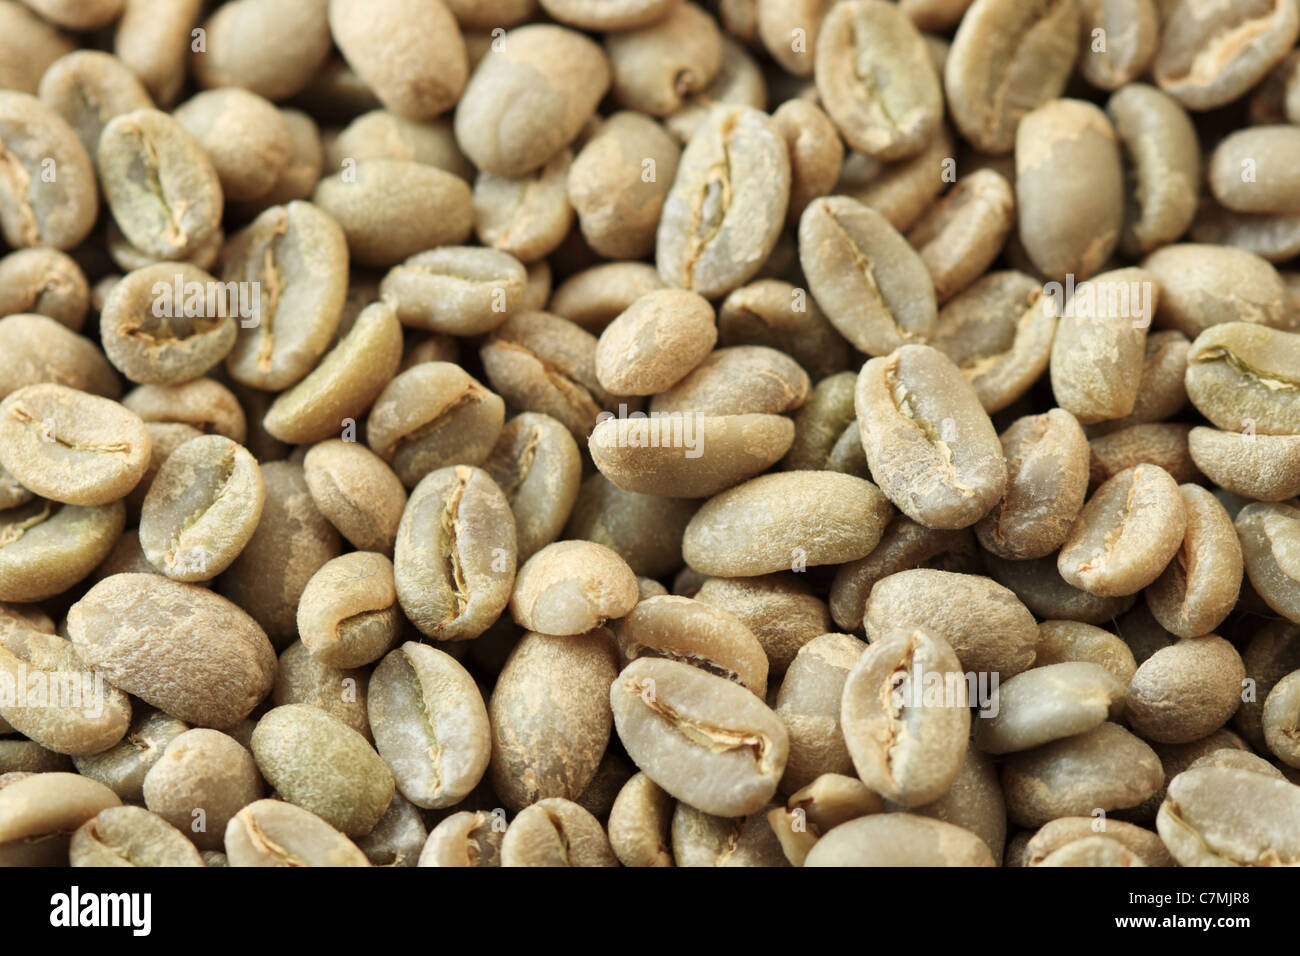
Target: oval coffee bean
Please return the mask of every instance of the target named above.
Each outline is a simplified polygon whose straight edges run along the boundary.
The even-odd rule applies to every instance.
[[[1124,226],[1124,178],[1116,133],[1104,111],[1082,100],[1060,99],[1046,103],[1026,115],[1017,130],[1015,180],[1019,237],[1031,261],[1046,277],[1059,282],[1072,274],[1078,281],[1098,273],[1117,245]]]
[[[771,798],[784,771],[788,753],[788,735],[780,719],[747,689],[678,661],[643,658],[628,664],[608,691],[619,736],[632,759],[658,786],[703,812],[728,818],[760,811]]]
[[[524,562],[559,537],[579,495],[583,463],[577,443],[560,422],[540,413],[524,412],[511,419],[502,430],[495,446],[482,466],[507,496],[516,524],[518,559]]]
[[[292,704],[273,708],[259,720],[252,736],[251,748],[262,776],[284,799],[311,812],[349,836],[361,836],[370,832],[388,807],[394,792],[394,779],[386,764],[359,733],[320,709],[306,705]]]
[[[107,808],[85,823],[72,834],[69,846],[69,863],[75,867],[117,867],[124,866],[147,867],[202,867],[204,863],[193,843],[178,829],[156,814],[139,807],[123,806]]]
[[[1240,702],[1245,671],[1240,656],[1232,645],[1218,636],[1212,635],[1184,639],[1155,653],[1140,666],[1129,685],[1125,702],[1126,719],[1132,729],[1148,740],[1163,743],[1187,743],[1204,738],[1229,720]]]
[[[1189,451],[1198,469],[1216,485],[1242,497],[1265,502],[1283,501],[1300,495],[1300,435],[1272,435],[1244,434],[1204,427],[1194,427],[1188,435]]]
[[[907,341],[928,337],[937,317],[933,283],[924,261],[879,212],[845,195],[813,199],[801,217],[798,229],[799,257],[806,270],[810,290],[831,323],[854,347],[870,355],[885,355]]]
[[[370,866],[369,861],[357,846],[342,833],[310,811],[280,800],[267,799],[256,801],[243,808],[227,825],[224,844],[231,866],[304,867]]]
[[[53,383],[27,386],[10,394],[0,405],[0,463],[27,489],[51,500],[83,506],[104,505],[124,497],[135,486],[149,465],[151,439],[140,418],[116,402]]]
[[[578,798],[592,781],[608,743],[612,721],[608,691],[617,676],[616,656],[609,631],[598,629],[587,634],[560,637],[528,633],[517,644],[501,670],[489,703],[492,745],[489,782],[508,808],[519,809],[548,797]]]
[[[663,392],[676,384],[708,357],[717,339],[717,333],[712,306],[702,296],[684,290],[666,289],[649,293],[636,301],[607,326],[598,339],[595,357],[595,373],[602,386],[613,395],[652,395]]]
[[[945,90],[953,119],[963,136],[977,148],[987,153],[1002,154],[1012,150],[1020,121],[1031,110],[1059,96],[1064,91],[1078,54],[1080,22],[1078,7],[1067,0],[976,0],[961,19],[944,70]]]
[[[595,817],[576,803],[563,798],[546,798],[522,810],[510,824],[501,843],[501,865],[507,867],[520,866],[553,867],[559,866],[576,867],[617,866],[618,862],[603,828]]]
[[[129,380],[142,384],[178,384],[199,377],[224,359],[236,342],[235,304],[212,276],[187,262],[159,263],[131,272],[114,286],[101,311],[101,339],[106,355]]]
[[[1261,434],[1300,434],[1300,335],[1243,322],[1230,322],[1207,329],[1196,338],[1189,353],[1186,380],[1188,396],[1197,409],[1220,428],[1230,431],[1251,431]]]
[[[1092,730],[1009,756],[1002,767],[1002,784],[1010,819],[1019,826],[1037,827],[1061,816],[1091,816],[1098,809],[1109,812],[1135,807],[1157,794],[1165,778],[1159,758],[1147,744],[1115,723],[1106,722]]]
[[[1290,783],[1247,770],[1222,767],[1198,767],[1174,776],[1156,818],[1157,829],[1173,857],[1183,866],[1294,866],[1300,857],[1300,789]]]
[[[70,250],[82,242],[94,225],[99,197],[91,158],[72,127],[55,111],[35,97],[13,89],[0,90],[0,145],[4,152],[5,176],[0,182],[0,233],[12,249],[43,246]]]
[[[455,805],[476,786],[488,768],[492,742],[487,710],[474,679],[452,656],[426,645],[409,642],[389,653],[375,668],[369,682],[368,711],[377,749],[391,770],[401,794],[418,807],[435,808]]]
[[[949,358],[930,346],[906,345],[890,355],[869,360],[860,371],[854,404],[870,469],[886,496],[907,515],[928,528],[953,529],[971,526],[993,508],[1006,489],[1007,473],[998,436],[973,389]]]
[[[358,443],[332,439],[313,446],[303,458],[304,476],[316,507],[357,550],[391,553],[407,496],[401,481],[379,457]]]
[[[720,297],[751,279],[772,251],[784,223],[790,182],[789,156],[779,131],[769,117],[757,110],[744,107],[729,107],[713,112],[692,136],[681,156],[674,183],[664,203],[656,240],[656,264],[662,276],[671,284],[710,298]]]
[[[139,528],[141,546],[148,561],[171,579],[190,582],[209,580],[230,566],[254,534],[263,510],[266,490],[255,458],[243,447],[220,435],[204,435],[185,442],[165,459],[154,478],[142,505]]]
[[[904,13],[881,0],[855,0],[832,7],[817,34],[815,73],[818,93],[829,115],[851,146],[872,157],[889,160],[905,159],[921,151],[934,135],[942,120],[943,108],[939,80],[921,34]]]
[[[301,595],[297,610],[298,631],[303,644],[322,664],[339,669],[360,667],[378,660],[393,646],[404,624],[397,602],[392,563],[381,553],[356,551],[328,560],[309,580]]]
[[[263,797],[263,782],[252,754],[232,737],[214,730],[196,729],[183,732],[172,739],[145,775],[142,784],[142,795],[149,810],[186,833],[200,849],[213,850],[221,848],[228,823],[240,810]],[[193,825],[200,819],[203,823],[202,829]],[[201,818],[195,811],[202,810]]]
[[[1056,560],[1061,575],[1069,584],[1097,595],[1110,597],[1134,594],[1158,578],[1178,551],[1186,529],[1186,511],[1178,486],[1166,470],[1154,465],[1141,464],[1119,473],[1104,483],[1082,509]]]
[[[1154,617],[1164,628],[1180,638],[1191,638],[1210,633],[1220,625],[1237,603],[1243,572],[1242,550],[1231,517],[1213,494],[1198,485],[1184,484],[1180,488],[1187,520],[1184,540],[1178,552],[1161,576],[1146,589],[1146,600]]]
[[[85,578],[109,555],[122,533],[126,509],[120,500],[108,505],[83,507],[36,500],[0,513],[0,600],[25,602],[45,600],[70,588]]]
[[[1293,672],[1277,683],[1269,693],[1262,712],[1262,727],[1266,743],[1276,757],[1290,767],[1300,767],[1300,672]]]
[[[381,293],[392,298],[398,318],[409,327],[457,335],[474,335],[490,331],[500,324],[521,304],[527,279],[526,270],[516,257],[498,250],[473,247],[443,247],[418,253],[388,272],[380,286]]]
[[[1009,590],[986,577],[918,567],[883,577],[873,585],[866,603],[864,626],[870,641],[884,639],[892,630],[917,628],[944,640],[952,649],[964,670],[979,673],[999,673],[1004,680],[1032,666],[1039,631],[1028,609]],[[952,614],[954,608],[964,609],[961,615]]]
[[[972,832],[947,822],[906,813],[892,813],[867,816],[841,824],[823,836],[809,853],[805,865],[812,867],[841,866],[855,867],[864,866],[965,866],[988,867],[996,865],[986,843]]]
[[[117,116],[107,124],[100,137],[96,163],[114,221],[131,245],[157,259],[178,260],[192,253],[219,228],[225,198],[214,166],[200,146],[172,115],[153,109],[141,109]]]
[[[119,688],[193,725],[228,728],[249,714],[271,689],[275,666],[275,653],[260,626],[237,606],[208,590],[149,574],[117,574],[97,583],[69,610],[67,630],[84,663]]]
[[[457,867],[500,866],[500,848],[506,827],[503,816],[482,811],[460,811],[445,818],[430,831],[419,857],[418,867]]]
[[[516,623],[528,630],[551,635],[573,635],[585,633],[604,624],[606,620],[621,618],[636,606],[639,594],[635,573],[618,554],[603,545],[584,541],[563,541],[548,545],[529,558],[518,571],[510,601],[510,611]]]
[[[407,617],[422,633],[440,640],[462,640],[478,636],[494,622],[509,601],[515,573],[517,555],[513,514],[503,493],[485,472],[465,465],[439,469],[426,475],[411,493],[398,528],[394,552],[394,570],[398,599]]]
[[[997,691],[998,712],[976,722],[974,742],[986,754],[1002,754],[1027,750],[1049,742],[1089,731],[1102,724],[1123,701],[1124,688],[1118,679],[1099,665],[1088,662],[1063,662],[1034,668],[1007,680]]]
[[[876,546],[890,515],[890,505],[878,488],[864,480],[833,472],[782,472],[761,476],[713,497],[703,505],[687,525],[682,541],[682,554],[687,564],[705,574],[744,577],[810,565],[837,564],[863,557]]]
[[[785,726],[790,738],[790,750],[782,785],[784,791],[793,792],[805,787],[824,774],[851,774],[853,765],[840,725],[840,703],[845,682],[855,664],[867,647],[862,641],[849,635],[828,633],[814,638],[802,647],[791,662],[778,692],[775,709]]]
[[[957,658],[946,641],[919,629],[893,631],[875,640],[857,660],[844,685],[841,720],[845,742],[859,776],[872,788],[890,800],[908,807],[929,803],[946,793],[961,769],[970,730],[967,684]]]
[[[1254,589],[1270,608],[1290,621],[1300,623],[1300,562],[1296,546],[1300,541],[1300,506],[1289,503],[1251,503],[1238,512],[1236,526],[1242,549],[1246,572]]]

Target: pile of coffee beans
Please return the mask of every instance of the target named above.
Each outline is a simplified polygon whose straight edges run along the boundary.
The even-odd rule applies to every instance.
[[[1300,866],[1300,3],[1280,0],[0,0],[0,865],[187,866]]]

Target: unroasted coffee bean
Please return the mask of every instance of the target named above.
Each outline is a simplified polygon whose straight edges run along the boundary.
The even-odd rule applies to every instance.
[[[175,736],[143,778],[143,798],[148,809],[187,835],[201,849],[216,849],[224,845],[224,835],[229,821],[242,809],[263,797],[263,782],[252,754],[231,737],[215,730],[193,729]]]
[[[455,465],[429,473],[412,492],[398,528],[394,557],[397,596],[408,618],[426,635],[443,640],[460,640],[478,636],[494,621],[509,601],[516,563],[515,523],[503,493],[486,473],[476,468]]]
[[[620,105],[658,116],[666,116],[678,110],[687,95],[705,90],[720,70],[722,59],[721,37],[716,23],[708,13],[693,3],[682,3],[675,6],[652,24],[611,34],[605,41],[613,72],[613,92]]]
[[[1027,560],[1008,560],[986,553],[985,560],[990,576],[1013,591],[1038,618],[1061,618],[1092,624],[1108,622],[1131,607],[1135,600],[1134,596],[1105,597],[1082,590],[1065,581],[1058,570],[1056,555]]]
[[[771,119],[755,109],[733,107],[714,111],[693,135],[682,155],[673,186],[664,204],[656,238],[656,262],[661,275],[672,285],[694,291],[709,299],[724,295],[752,278],[774,247],[785,218],[790,176],[789,157],[780,133]]]
[[[369,684],[368,711],[377,749],[391,769],[400,793],[418,807],[437,808],[456,804],[477,785],[487,769],[491,752],[491,736],[487,711],[480,693],[469,673],[448,654],[422,644],[408,642],[387,655],[374,669]]]
[[[464,42],[454,16],[443,2],[424,3],[413,0],[385,0],[379,3],[364,3],[353,0],[331,0],[329,7],[329,28],[348,63],[388,108],[411,119],[430,119],[453,107],[465,86],[468,68]],[[429,50],[438,50],[436,58],[427,56]]]
[[[185,423],[203,432],[221,434],[241,444],[247,436],[247,422],[244,410],[232,392],[222,384],[210,378],[199,378],[180,385],[168,386],[141,385],[122,398],[122,405],[137,415],[146,423],[154,422]]]
[[[147,706],[137,705],[133,710],[132,720],[126,734],[118,744],[96,754],[77,756],[73,761],[79,774],[104,784],[125,801],[139,803],[144,801],[143,782],[148,772],[161,757],[170,741],[190,729],[185,723]]]
[[[476,235],[484,245],[511,255],[529,265],[556,250],[571,229],[574,213],[566,192],[573,156],[566,148],[558,153],[537,170],[517,177],[505,177],[482,171],[474,182],[473,199]]]
[[[1005,807],[997,772],[991,760],[972,745],[966,751],[961,770],[946,794],[931,803],[908,809],[911,814],[930,818],[958,826],[975,834],[986,844],[995,860],[1002,860],[1006,841],[1007,820]],[[891,805],[891,812],[900,809]]]
[[[235,381],[265,390],[282,390],[302,380],[328,348],[337,328],[345,294],[348,251],[343,229],[326,213],[310,203],[296,201],[264,210],[249,226],[232,236],[222,251],[222,277],[227,283],[240,282],[241,287],[258,291],[241,311],[239,335],[225,366]]]
[[[518,27],[501,37],[501,51],[493,51],[473,73],[455,112],[456,141],[476,167],[501,176],[520,176],[540,167],[575,138],[610,85],[610,69],[605,55],[596,44],[575,31],[547,24]]]
[[[970,728],[967,687],[956,656],[946,641],[919,629],[899,629],[875,639],[854,665],[844,686],[841,721],[845,741],[859,776],[873,789],[902,806],[918,806],[933,801],[950,787],[962,764]],[[930,674],[940,675],[938,700],[935,696]]]
[[[788,735],[779,718],[754,695],[727,680],[678,661],[643,658],[630,663],[612,684],[609,694],[620,739],[642,771],[666,791],[706,813],[731,817],[757,812],[770,799],[785,768],[788,751]]]
[[[72,833],[103,810],[121,805],[119,799],[104,785],[72,773],[36,772],[0,787],[0,862],[7,866],[62,866],[67,864],[69,838]]]
[[[22,485],[35,493],[55,501],[84,506],[104,505],[124,497],[140,479],[148,465],[151,440],[139,417],[115,402],[57,384],[30,385],[9,394],[0,405],[0,462]]]
[[[403,624],[397,603],[392,564],[383,554],[359,551],[333,558],[316,571],[303,590],[297,609],[298,631],[305,646],[326,665],[342,669],[357,667],[376,661],[392,647]]]
[[[401,327],[387,301],[366,305],[346,334],[307,376],[277,398],[266,411],[262,424],[268,434],[281,441],[300,443],[323,440],[349,428],[372,404],[390,382],[399,365],[402,341]]]
[[[81,329],[90,300],[90,293],[84,273],[74,260],[57,250],[45,246],[15,251],[0,259],[0,315],[6,316],[17,313],[38,314],[52,318],[73,331]]]
[[[668,286],[653,266],[643,262],[610,262],[597,265],[579,272],[567,279],[556,288],[550,302],[551,311],[586,329],[597,332],[644,295]]]
[[[248,714],[271,688],[276,658],[260,626],[236,605],[206,590],[155,575],[119,573],[98,583],[68,611],[68,632],[84,663],[117,687],[189,723],[221,729],[233,725]]]
[[[4,29],[0,33],[3,68],[0,72],[0,81],[5,89],[13,89],[35,94],[43,72],[57,60],[71,52],[72,45],[64,35],[21,3],[5,3],[0,9],[0,24]]]
[[[1280,328],[1285,328],[1285,287],[1276,270],[1259,256],[1247,251],[1198,243],[1179,243],[1156,250],[1144,260],[1143,267],[1160,281],[1162,294],[1156,318],[1157,324],[1177,329],[1194,339],[1212,326],[1234,322],[1250,322]]]
[[[431,830],[419,856],[418,867],[457,867],[500,866],[501,841],[507,828],[504,816],[480,811],[461,811],[447,817]]]
[[[998,255],[1015,221],[1013,190],[1006,179],[992,169],[980,169],[964,178],[945,196],[934,204],[907,235],[908,241],[917,249],[930,272],[938,301],[945,302],[979,277]]]
[[[287,167],[292,152],[292,141],[287,123],[271,102],[249,91],[235,87],[203,91],[176,107],[173,116],[196,141],[211,161],[217,173],[224,196],[229,201],[255,200],[267,194]]]
[[[38,499],[0,513],[0,601],[44,601],[82,581],[109,554],[122,532],[125,520],[125,506],[119,501],[99,506],[74,506]]]
[[[1047,855],[1034,865],[1048,867],[1143,867],[1147,865],[1142,859],[1119,842],[1103,836],[1092,836],[1073,841]]]
[[[1300,766],[1300,672],[1294,672],[1278,682],[1269,693],[1262,712],[1262,729],[1267,746],[1279,760],[1291,767]]]
[[[342,833],[315,814],[293,804],[271,799],[257,801],[243,808],[227,825],[223,842],[231,866],[301,867],[306,866],[370,866],[368,860],[359,848]]]
[[[745,624],[729,612],[697,600],[667,594],[640,601],[618,624],[617,641],[621,662],[626,663],[642,657],[665,658],[690,664],[744,686],[761,698],[767,694],[768,661],[758,640]]]
[[[9,727],[53,752],[75,755],[95,754],[116,745],[127,731],[132,707],[124,693],[97,680],[81,661],[73,645],[61,637],[27,628],[14,628],[0,641],[0,674],[5,675],[9,700],[0,702],[0,715]]]
[[[567,537],[591,541],[604,545],[621,555],[636,574],[652,576],[671,574],[682,565],[681,536],[697,506],[696,502],[626,491],[618,487],[603,475],[597,473],[588,477],[582,484],[565,533]]]
[[[98,191],[91,158],[73,130],[58,113],[32,96],[15,90],[0,90],[0,143],[5,152],[6,176],[0,184],[0,233],[13,249],[45,245],[68,250],[80,244],[93,226],[98,202]]]
[[[1138,465],[1114,476],[1102,485],[1083,508],[1059,554],[1057,564],[1063,578],[1072,585],[1101,596],[1120,596],[1135,593],[1158,578],[1180,547],[1186,527],[1186,511],[1177,484],[1164,469],[1151,465]]]
[[[675,385],[655,395],[650,404],[651,415],[685,415],[691,413],[707,415],[777,414],[802,406],[810,387],[808,376],[791,357],[765,346],[736,346],[713,351]]]
[[[870,360],[859,374],[855,403],[864,447],[872,473],[891,502],[910,517],[929,528],[952,529],[974,525],[1003,495],[1008,474],[997,435],[975,392],[949,358],[930,346],[906,345],[890,355]]]
[[[1063,817],[1051,821],[1040,828],[1028,841],[1024,866],[1041,866],[1050,855],[1076,842],[1100,837],[1118,843],[1148,866],[1172,866],[1175,862],[1156,833],[1120,820],[1106,819],[1103,830],[1097,831],[1095,817]]]
[[[283,5],[270,0],[239,0],[234,4],[217,8],[203,25],[208,46],[191,57],[190,65],[200,85],[206,88],[238,86],[276,101],[300,92],[326,57],[332,45],[326,4],[312,3]]]
[[[472,230],[473,214],[469,185],[455,174],[413,161],[386,159],[363,160],[337,174],[321,180],[312,196],[312,203],[332,217],[343,230],[352,259],[365,266],[392,267],[418,252],[438,246],[462,244]]]
[[[1117,678],[1099,665],[1087,662],[1064,662],[1034,668],[1007,681],[997,692],[998,713],[976,722],[974,743],[986,753],[1000,754],[1031,749],[1042,744],[1088,731],[1100,725],[1121,708],[1117,706],[1123,699],[1124,687]]]
[[[636,301],[604,329],[597,343],[595,358],[595,371],[600,384],[613,395],[652,395],[663,392],[675,385],[709,356],[718,335],[712,308],[702,296],[682,290],[667,289],[649,293]],[[709,413],[704,407],[693,407],[696,412]]]
[[[1078,6],[1063,0],[1035,0],[1029,4],[1013,0],[977,0],[961,19],[943,74],[952,117],[965,138],[981,150],[995,154],[1008,153],[1014,145],[1018,126],[1025,114],[1063,93],[1078,53],[1080,21]]]
[[[219,228],[224,198],[218,175],[206,153],[188,132],[172,116],[154,109],[140,109],[116,117],[106,125],[99,140],[97,164],[109,208],[118,227],[133,246],[158,259],[180,259],[192,253]]]
[[[1115,90],[1135,80],[1147,70],[1159,46],[1161,25],[1156,3],[1152,0],[1122,0],[1118,3],[1101,0],[1088,0],[1080,5],[1081,55],[1078,64],[1079,71],[1092,85],[1109,90]],[[1103,47],[1098,50],[1092,40],[1098,36],[1106,38]]]
[[[419,810],[403,798],[400,793],[395,793],[388,809],[372,831],[357,841],[358,846],[374,866],[395,867],[415,867],[429,834]]]
[[[1196,427],[1188,435],[1190,453],[1198,469],[1220,487],[1247,498],[1265,502],[1281,501],[1300,495],[1300,435],[1263,435]]]
[[[1067,662],[1083,662],[1094,663],[1104,668],[1117,678],[1123,687],[1127,687],[1137,669],[1137,665],[1133,653],[1125,642],[1114,634],[1101,628],[1075,620],[1044,620],[1038,626],[1039,633],[1034,666],[1040,667]]]
[[[595,817],[572,801],[562,798],[545,798],[522,810],[510,824],[501,842],[501,866],[575,866],[580,867],[603,866],[617,866],[618,862],[603,828]]]
[[[499,434],[504,420],[504,401],[451,362],[421,363],[393,379],[375,401],[368,423],[368,441],[373,451],[390,463],[407,487],[415,487],[427,474],[451,464],[478,464],[488,455]]]
[[[578,798],[593,778],[609,739],[612,717],[609,705],[610,686],[618,675],[612,636],[602,628],[583,635],[558,637],[529,633],[517,644],[500,673],[489,703],[493,750],[489,770],[492,786],[509,808],[521,808],[548,797]]]
[[[608,619],[623,617],[635,604],[639,594],[634,573],[613,550],[592,542],[566,541],[548,545],[523,564],[518,573],[510,603],[512,615],[520,626],[546,634],[581,634],[600,626]]]
[[[1008,589],[983,576],[920,568],[885,576],[872,587],[866,604],[864,626],[871,641],[882,640],[894,629],[918,628],[945,640],[965,671],[999,673],[1004,680],[1032,666],[1038,635],[1037,626],[1027,608]]]
[[[1137,806],[1157,792],[1165,778],[1159,759],[1150,747],[1115,723],[1107,722],[1090,731],[1010,756],[1003,765],[1002,782],[1010,819],[1021,826],[1037,827],[1059,817],[1089,815],[1097,808],[1108,812]]]
[[[587,443],[593,460],[600,472],[622,491],[685,498],[707,497],[732,488],[772,466],[786,454],[794,437],[794,426],[787,418],[774,414],[743,414],[707,415],[686,411],[656,413],[650,417],[600,418]]]
[[[1297,566],[1296,548],[1300,538],[1300,508],[1292,503],[1253,503],[1242,509],[1236,520],[1237,532],[1241,542],[1246,572],[1255,591],[1271,609],[1291,621],[1300,623],[1300,570]]]
[[[1219,428],[1235,431],[1249,430],[1262,434],[1300,434],[1300,386],[1295,369],[1300,368],[1300,335],[1243,322],[1230,322],[1207,329],[1196,338],[1188,355],[1187,390],[1192,403]]]
[[[1018,217],[1018,235],[1031,261],[1045,276],[1061,282],[1068,274],[1082,280],[1098,272],[1118,243],[1124,222],[1123,172],[1116,133],[1105,113],[1095,106],[1081,100],[1061,99],[1050,101],[1027,114],[1016,131],[1016,194]]]
[[[1243,570],[1242,551],[1230,516],[1214,496],[1199,485],[1185,484],[1180,487],[1187,520],[1184,542],[1164,573],[1146,589],[1147,602],[1159,623],[1178,637],[1189,638],[1210,633],[1226,618],[1237,602]]]
[[[826,604],[794,575],[772,575],[706,579],[694,596],[699,600],[723,609],[739,618],[755,635],[767,656],[772,674],[784,672],[803,646],[815,638],[832,630],[832,621]]]
[[[672,136],[649,117],[633,111],[619,111],[606,119],[577,155],[568,172],[568,197],[577,215],[582,234],[594,251],[614,259],[636,259],[650,254],[663,203],[676,174],[681,149]]]
[[[322,565],[339,554],[341,549],[338,533],[315,506],[300,465],[287,462],[269,462],[260,467],[265,494],[261,518],[252,537],[220,580],[221,592],[254,617],[277,647],[284,647],[297,636],[296,612],[300,598],[309,580]]]
[[[920,152],[935,133],[942,120],[942,100],[938,78],[920,33],[903,12],[879,0],[854,0],[831,9],[817,34],[815,72],[818,92],[832,120],[842,132],[849,145],[873,157],[890,160],[905,158]]]
[[[775,827],[768,823],[769,814],[781,814],[780,808],[774,807],[767,811],[734,818],[711,815],[679,802],[674,810],[671,823],[671,836],[673,856],[676,867],[783,867],[789,865]]]
[[[496,250],[467,247],[446,247],[418,253],[390,271],[381,284],[382,293],[392,297],[398,317],[406,326],[459,335],[479,334],[495,328],[521,303],[527,278],[522,264],[510,254]]]
[[[1246,770],[1203,766],[1174,776],[1156,819],[1157,830],[1174,858],[1183,866],[1286,866],[1300,858],[1297,828],[1300,824],[1300,791],[1292,784]]]
[[[493,332],[479,351],[489,382],[512,407],[548,414],[563,423],[579,441],[585,439],[603,409],[613,407],[614,400],[600,385],[595,372],[596,337],[571,322],[547,312],[524,312],[513,315]]]
[[[107,808],[85,823],[73,833],[69,845],[69,864],[75,867],[167,867],[204,866],[203,861],[195,847],[182,832],[157,815],[139,807],[124,806]]]
[[[885,355],[907,341],[928,336],[936,316],[933,283],[923,260],[877,211],[845,196],[833,196],[813,200],[802,215],[798,231],[800,260],[804,266],[812,294],[837,330],[855,347],[871,355]]]
[[[790,752],[781,786],[786,793],[799,790],[824,774],[850,774],[854,769],[840,726],[840,701],[848,675],[866,647],[860,640],[844,634],[823,634],[804,645],[789,666],[776,700],[776,712],[785,725],[790,737]]]
[[[1190,455],[1188,436],[1193,426],[1180,423],[1155,423],[1144,425],[1136,425],[1092,439],[1090,443],[1090,486],[1095,489],[1120,473],[1140,465],[1150,465],[1162,468],[1179,483],[1194,483],[1202,480]]]
[[[394,790],[393,777],[384,762],[361,735],[324,711],[305,705],[293,704],[274,708],[259,720],[252,738],[252,750],[260,772],[284,799],[312,812],[351,837],[368,833],[387,809]]]
[[[300,641],[295,641],[280,654],[271,695],[271,703],[276,706],[291,704],[307,704],[318,708],[336,717],[368,740],[372,739],[367,712],[367,688],[369,673],[364,669],[337,669],[322,662]],[[252,736],[250,727],[246,736]]]
[[[877,543],[890,515],[889,503],[874,485],[861,479],[829,472],[782,472],[753,479],[707,501],[689,522],[682,541],[683,555],[688,565],[707,574],[722,576],[749,576],[810,565],[842,563],[865,556]]]
[[[1072,524],[1084,504],[1088,483],[1088,447],[1086,437],[1076,418],[1063,409],[1053,409],[1045,414],[1018,419],[1000,436],[1008,471],[1007,489],[1001,502],[975,525],[975,532],[983,548],[1002,558],[1017,560],[1043,557],[1056,551],[1068,536]]]
[[[1247,213],[1300,213],[1300,184],[1295,181],[1293,170],[1285,157],[1294,154],[1298,146],[1295,129],[1285,125],[1267,125],[1238,131],[1225,138],[1215,149],[1210,158],[1208,178],[1210,188],[1220,203],[1229,209]],[[1242,171],[1250,168],[1252,177],[1246,182]]]
[[[844,156],[844,148],[835,125],[817,105],[801,99],[789,100],[774,111],[773,119],[785,139],[790,154],[791,170],[791,192],[786,224],[796,227],[803,211],[813,199],[828,193],[833,189],[839,176]]]
[[[540,413],[524,412],[507,422],[491,453],[481,465],[506,495],[515,519],[518,556],[523,562],[559,537],[578,497],[582,470],[582,459],[577,445],[567,430],[556,420]]]
[[[1063,311],[1052,348],[1050,370],[1053,392],[1060,406],[1074,415],[1083,425],[1126,416],[1132,412],[1137,398],[1145,356],[1146,336],[1158,306],[1160,287],[1151,273],[1136,269],[1124,269],[1105,273],[1079,286]]]
[[[674,800],[643,773],[637,773],[621,788],[611,811],[608,826],[609,841],[615,854],[624,866],[636,867],[674,866],[670,846],[669,832],[673,816]]]
[[[1258,0],[1249,4],[1228,6],[1206,5],[1188,0],[1175,6],[1152,67],[1157,83],[1191,110],[1208,110],[1228,103],[1255,85],[1291,49],[1300,30],[1300,14],[1293,5],[1277,0]],[[1238,37],[1250,37],[1249,43],[1241,43]]]
[[[808,855],[805,866],[996,866],[986,842],[968,830],[939,820],[907,813],[892,813],[867,816],[841,824],[822,837]]]
[[[1200,174],[1200,150],[1193,124],[1178,102],[1159,89],[1142,83],[1128,83],[1109,99],[1106,109],[1122,148],[1130,181],[1126,183],[1126,220],[1120,248],[1131,256],[1149,252],[1176,240],[1185,233],[1196,212],[1195,200]],[[1180,284],[1171,285],[1170,292],[1177,294]]]
[[[185,442],[169,455],[155,475],[142,505],[140,523],[140,542],[147,560],[170,578],[194,583],[210,579],[230,566],[255,532],[262,513],[265,496],[263,480],[255,459],[241,446],[220,435],[206,435]]]
[[[120,384],[112,366],[94,346],[53,319],[43,315],[17,314],[0,319],[0,345],[6,356],[6,363],[0,370],[0,394],[7,395],[27,385],[52,382],[115,399],[120,393]]]

